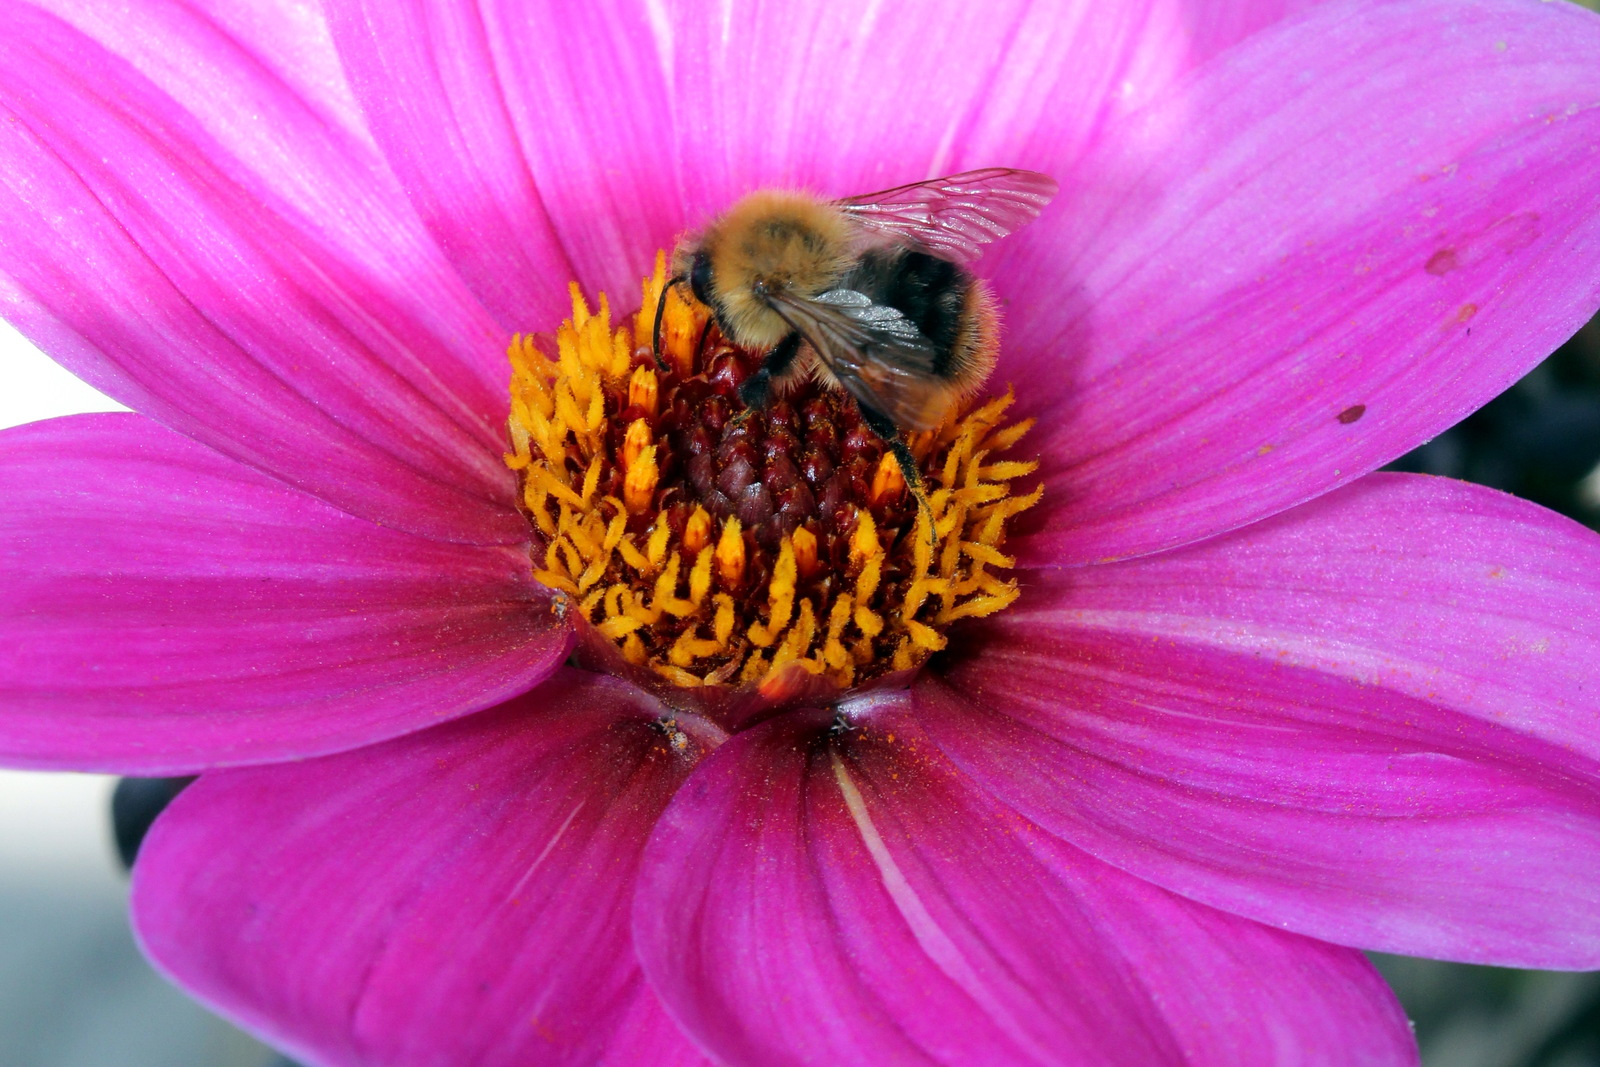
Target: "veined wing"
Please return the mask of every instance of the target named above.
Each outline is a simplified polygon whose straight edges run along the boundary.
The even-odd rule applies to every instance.
[[[875,303],[855,290],[837,289],[812,298],[780,293],[772,297],[774,309],[808,342],[841,386],[864,406],[879,411],[903,430],[924,430],[937,425],[947,405],[947,393],[934,373],[935,351],[931,342],[899,310]]]
[[[1033,221],[1058,193],[1056,180],[1037,172],[1007,168],[985,168],[839,200],[836,204],[861,225],[939,258],[964,264],[981,256],[984,247]]]

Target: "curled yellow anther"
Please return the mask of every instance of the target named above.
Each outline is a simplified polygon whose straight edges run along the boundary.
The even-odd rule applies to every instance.
[[[730,516],[725,522],[715,553],[717,576],[725,588],[736,590],[744,578],[746,555],[740,521]]]
[[[861,566],[867,560],[880,555],[882,551],[877,534],[875,522],[870,513],[863,511],[860,515],[850,540],[850,560],[853,566]]]
[[[656,461],[656,446],[650,445],[638,455],[632,465],[627,468],[624,481],[623,498],[629,512],[633,514],[641,514],[647,511],[651,505],[659,476],[659,468]]]
[[[659,384],[657,374],[652,367],[642,365],[635,368],[629,384],[628,406],[645,411],[646,415],[653,418],[657,414],[659,398]]]
[[[653,444],[653,435],[648,422],[643,418],[638,418],[630,424],[625,434],[619,457],[624,471],[631,469],[643,452]]]
[[[709,545],[712,526],[710,515],[703,506],[697,506],[686,522],[682,542],[685,551],[693,556]]]
[[[795,556],[798,576],[801,581],[808,580],[819,571],[820,563],[818,556],[818,541],[814,534],[803,527],[796,530],[792,536],[791,543]]]
[[[868,493],[869,502],[875,506],[895,503],[904,496],[906,489],[906,482],[894,454],[886,452],[882,457],[874,473],[873,480]]]

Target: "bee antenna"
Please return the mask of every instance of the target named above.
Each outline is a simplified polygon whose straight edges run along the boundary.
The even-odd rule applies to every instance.
[[[668,368],[662,357],[660,343],[662,323],[667,296],[671,289],[687,280],[686,275],[680,274],[668,279],[663,286],[659,298],[652,330],[652,354],[659,371],[666,372]]]

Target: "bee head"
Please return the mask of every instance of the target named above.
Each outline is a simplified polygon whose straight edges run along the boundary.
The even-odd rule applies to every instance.
[[[853,262],[852,232],[848,223],[832,205],[805,194],[767,190],[748,195],[708,226],[682,264],[698,299],[712,308],[722,329],[734,342],[757,350],[772,347],[792,329],[772,308],[768,294],[778,291],[814,295],[836,286]]]
[[[703,247],[695,250],[688,271],[690,285],[695,296],[702,304],[712,308],[716,307],[712,287],[712,269],[710,257]]]

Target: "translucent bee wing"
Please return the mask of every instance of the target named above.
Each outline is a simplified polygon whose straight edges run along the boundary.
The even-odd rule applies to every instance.
[[[960,263],[970,262],[982,255],[983,247],[1021,228],[1038,216],[1059,191],[1056,181],[1043,173],[1007,168],[984,168],[839,200],[836,205],[859,224],[936,257]]]
[[[865,407],[885,415],[902,430],[924,430],[937,425],[948,404],[948,391],[935,373],[935,351],[931,342],[898,309],[873,303],[867,296],[854,290],[837,289],[812,298],[778,292],[771,297],[775,310],[806,340],[840,385]]]

